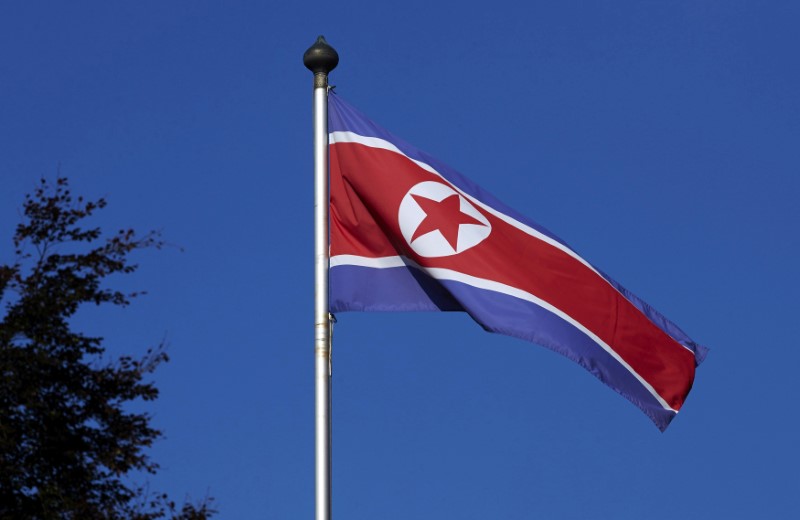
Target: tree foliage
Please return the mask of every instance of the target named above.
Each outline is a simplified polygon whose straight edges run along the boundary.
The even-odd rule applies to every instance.
[[[208,501],[178,506],[163,494],[150,492],[146,486],[130,484],[131,474],[155,473],[159,467],[145,452],[162,433],[150,425],[150,415],[130,411],[131,402],[155,400],[159,390],[145,378],[168,359],[162,345],[150,349],[140,358],[129,356],[108,360],[102,338],[86,335],[73,329],[71,318],[85,304],[125,306],[136,296],[107,287],[108,276],[135,272],[137,266],[130,262],[129,255],[138,249],[162,247],[157,232],[141,236],[128,229],[106,238],[98,227],[84,227],[87,219],[107,205],[104,199],[92,201],[72,196],[66,178],[58,178],[53,185],[44,180],[24,201],[23,218],[13,238],[15,261],[0,267],[0,303],[4,303],[0,332],[0,518],[41,519],[206,519],[213,513]]]

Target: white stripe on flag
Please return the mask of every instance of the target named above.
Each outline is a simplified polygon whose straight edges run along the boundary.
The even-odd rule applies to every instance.
[[[427,268],[416,263],[410,258],[399,256],[373,258],[354,255],[338,255],[330,258],[330,267],[345,266],[355,266],[381,269],[401,267],[412,267],[420,270],[436,280],[445,280],[459,282],[477,288],[507,295],[532,303],[554,314],[582,332],[610,355],[637,379],[640,383],[659,403],[664,409],[677,413],[678,411],[671,408],[668,404],[644,378],[639,375],[614,349],[595,334],[565,312],[546,301],[530,293],[514,287],[494,281],[476,277],[450,269],[438,268]]]

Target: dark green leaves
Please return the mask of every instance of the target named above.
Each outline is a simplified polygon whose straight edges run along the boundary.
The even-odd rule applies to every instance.
[[[139,235],[127,228],[105,239],[99,227],[85,227],[86,220],[107,205],[104,199],[89,201],[71,194],[66,178],[58,178],[53,186],[44,180],[23,204],[23,218],[13,238],[16,257],[10,265],[0,265],[0,482],[0,518],[51,519],[205,519],[212,515],[208,499],[199,505],[185,504],[179,509],[166,495],[149,492],[146,487],[132,486],[127,477],[133,472],[154,473],[158,468],[145,451],[162,433],[151,427],[149,414],[131,412],[128,403],[156,400],[159,391],[147,378],[167,357],[161,345],[148,349],[142,357],[124,356],[112,361],[103,361],[103,340],[72,329],[70,318],[83,304],[127,306],[135,295],[122,292],[106,286],[110,274],[130,274],[137,269],[128,256],[137,250],[162,247],[158,233]]]

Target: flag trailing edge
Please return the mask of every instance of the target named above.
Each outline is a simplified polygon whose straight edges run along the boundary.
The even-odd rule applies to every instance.
[[[696,367],[704,360],[708,349],[696,343],[675,324],[578,255],[567,244],[546,229],[508,207],[456,171],[381,128],[332,92],[329,96],[330,209],[330,311],[465,311],[487,331],[513,336],[541,345],[569,357],[640,408],[663,431],[677,414],[692,386]]]

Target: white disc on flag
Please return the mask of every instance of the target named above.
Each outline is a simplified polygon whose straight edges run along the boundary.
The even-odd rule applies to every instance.
[[[424,257],[440,257],[458,254],[477,245],[488,237],[491,232],[491,226],[486,217],[482,214],[468,201],[451,187],[441,182],[425,181],[412,187],[401,201],[398,213],[399,227],[404,238],[415,253]]]

